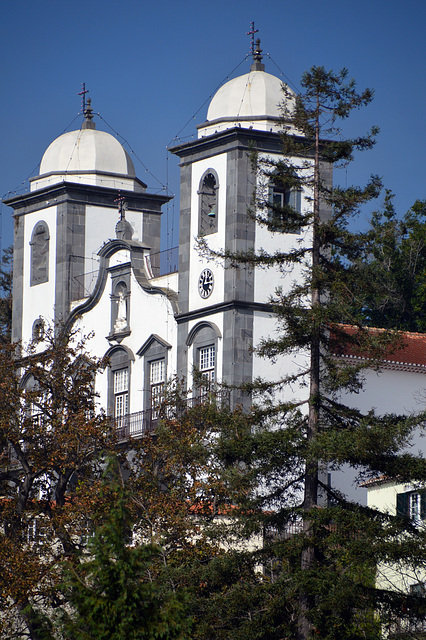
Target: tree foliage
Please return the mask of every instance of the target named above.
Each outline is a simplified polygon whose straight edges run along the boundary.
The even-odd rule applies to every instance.
[[[381,216],[377,215],[369,232],[356,232],[351,225],[355,215],[380,194],[381,181],[373,175],[365,186],[333,186],[328,178],[331,168],[351,162],[356,151],[369,150],[375,143],[376,127],[364,136],[343,140],[340,127],[352,111],[370,103],[373,91],[359,92],[345,69],[337,74],[315,66],[302,77],[303,93],[294,100],[287,95],[283,116],[283,158],[278,160],[254,153],[257,183],[250,214],[273,234],[293,234],[294,242],[289,249],[280,248],[271,253],[261,248],[246,253],[212,252],[202,239],[201,250],[226,259],[230,268],[245,265],[279,270],[283,282],[271,300],[277,321],[277,333],[260,341],[256,354],[281,363],[282,377],[277,381],[263,381],[250,387],[259,404],[253,428],[246,433],[243,445],[229,429],[225,446],[229,463],[239,470],[245,490],[240,499],[244,509],[238,514],[249,532],[264,533],[265,544],[254,553],[262,567],[271,567],[270,580],[260,583],[253,574],[255,610],[247,608],[253,639],[320,637],[329,640],[381,637],[383,623],[398,619],[412,619],[424,613],[424,604],[404,593],[375,587],[376,567],[392,558],[424,570],[425,546],[424,533],[406,522],[348,501],[338,490],[327,485],[325,471],[332,469],[352,469],[364,479],[382,475],[420,483],[426,481],[425,461],[407,452],[414,430],[423,424],[424,416],[379,415],[373,409],[367,413],[344,404],[344,395],[362,389],[364,368],[377,368],[379,361],[401,345],[401,336],[395,331],[370,331],[366,326],[366,313],[371,321],[386,310],[392,285],[389,263],[381,254],[407,256],[423,233],[413,211],[409,220],[413,230],[407,243],[400,242],[396,250],[386,247]],[[299,211],[289,203],[271,200],[270,183],[284,192],[302,188],[306,205]],[[286,363],[305,354],[306,367],[289,374]],[[338,357],[350,353],[364,356],[354,362]],[[398,227],[395,218],[387,213],[391,226]],[[406,296],[400,285],[399,296]]]
[[[145,538],[133,543],[131,538],[136,512],[132,507],[130,491],[124,487],[120,474],[118,461],[111,457],[100,486],[103,499],[109,505],[107,509],[103,508],[96,518],[98,525],[84,553],[83,562],[68,561],[66,565],[66,576],[62,589],[67,604],[62,614],[64,636],[73,640],[88,640],[94,638],[101,640],[167,640],[188,638],[186,631],[189,627],[190,616],[186,610],[183,590],[173,590],[166,584],[161,585],[154,577],[161,566],[161,548]]]
[[[0,343],[10,343],[11,337],[12,313],[12,271],[13,247],[9,247],[5,249],[1,258],[0,269]]]
[[[372,326],[426,333],[426,202],[417,200],[410,209],[402,218],[397,216],[393,202],[393,195],[389,190],[385,197],[384,207],[373,214],[371,221],[371,244],[369,262],[371,278],[376,281],[382,293],[378,301],[373,299],[364,311],[366,323]]]
[[[2,345],[0,353],[0,375],[1,511],[0,577],[2,585],[1,601],[3,637],[51,638],[53,632],[49,614],[58,604],[57,582],[59,578],[58,559],[76,553],[86,532],[94,494],[85,502],[76,500],[77,487],[92,483],[101,472],[103,456],[115,444],[109,423],[103,412],[97,410],[93,384],[94,378],[102,363],[87,357],[84,350],[85,341],[75,335],[67,337],[58,329],[47,329],[43,337],[25,351],[16,345]]]

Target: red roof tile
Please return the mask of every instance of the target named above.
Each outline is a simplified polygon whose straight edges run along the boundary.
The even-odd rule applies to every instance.
[[[401,332],[402,346],[393,351],[390,351],[387,357],[380,359],[380,366],[396,370],[415,371],[422,373],[426,373],[426,334],[407,332]],[[344,350],[343,354],[338,357],[360,359],[372,358],[368,354],[364,354],[358,350],[355,346],[348,345]],[[348,325],[342,325],[341,328],[350,335],[355,335],[358,329]],[[372,328],[367,330],[373,333],[386,331],[383,329]]]

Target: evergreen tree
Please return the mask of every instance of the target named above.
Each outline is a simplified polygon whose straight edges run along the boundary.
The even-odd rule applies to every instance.
[[[377,281],[377,288],[380,292],[379,300],[373,298],[364,310],[365,323],[372,326],[418,332],[426,332],[426,201],[417,200],[407,213],[401,218],[397,216],[393,202],[393,195],[389,190],[386,194],[383,209],[373,213],[370,232],[371,236],[369,264],[371,279]]]
[[[186,609],[183,589],[176,591],[154,579],[161,561],[161,550],[158,546],[143,540],[131,545],[130,537],[134,522],[131,507],[131,495],[120,479],[117,460],[110,458],[102,484],[102,512],[93,519],[98,522],[93,538],[88,545],[82,562],[68,562],[66,566],[67,576],[63,589],[67,605],[63,612],[63,628],[65,637],[74,640],[144,640],[166,640],[187,638],[190,619]]]
[[[345,70],[336,74],[315,66],[302,77],[303,93],[284,107],[283,159],[278,161],[256,154],[257,186],[250,215],[274,234],[301,231],[300,240],[288,251],[214,254],[202,239],[201,248],[228,261],[230,267],[243,264],[293,273],[271,299],[277,321],[278,337],[265,338],[257,348],[257,354],[274,360],[290,355],[308,354],[308,366],[296,376],[285,375],[275,383],[263,381],[247,388],[261,399],[251,422],[257,426],[246,431],[243,445],[231,428],[223,428],[220,455],[225,453],[230,487],[237,477],[244,490],[239,497],[239,515],[246,536],[257,530],[265,532],[265,545],[255,552],[260,565],[273,567],[271,581],[255,588],[257,606],[248,609],[252,638],[326,638],[330,640],[380,637],[382,625],[398,617],[405,619],[424,613],[424,603],[396,591],[375,589],[375,570],[379,563],[393,558],[423,566],[426,551],[423,533],[408,522],[351,503],[324,481],[323,470],[345,466],[355,469],[365,478],[381,475],[422,482],[426,480],[425,461],[403,451],[423,416],[376,415],[373,410],[366,414],[342,404],[343,393],[361,389],[363,367],[375,368],[380,359],[402,344],[399,335],[393,331],[371,332],[365,326],[365,309],[373,316],[373,309],[382,307],[389,279],[383,264],[375,263],[375,277],[371,278],[371,245],[381,242],[380,234],[351,231],[350,222],[360,209],[380,194],[381,182],[373,175],[365,187],[333,187],[327,179],[330,168],[351,162],[355,151],[371,149],[377,129],[373,128],[367,136],[342,140],[337,125],[354,111],[372,100],[372,91],[359,92]],[[300,212],[288,201],[270,199],[270,182],[286,192],[302,189],[308,194],[309,206]],[[301,402],[286,401],[286,397],[275,392],[275,404],[266,401],[269,393],[301,383]],[[364,355],[363,363],[348,364],[337,357],[348,352]],[[308,389],[303,399],[303,384]]]

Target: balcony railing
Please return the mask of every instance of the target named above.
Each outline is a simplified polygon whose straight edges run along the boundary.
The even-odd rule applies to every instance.
[[[149,410],[134,413],[115,418],[114,421],[118,438],[121,441],[129,438],[142,436],[152,432],[157,425],[159,417],[153,416],[153,412],[150,408]]]
[[[118,439],[122,441],[132,437],[138,438],[153,432],[157,426],[159,421],[165,414],[164,409],[148,409],[148,410],[137,412],[114,418],[114,424],[116,428]],[[218,406],[229,406],[229,392],[220,391],[214,394],[192,397],[187,399],[182,405],[181,411],[185,411],[186,408],[193,408],[201,405],[214,403]]]
[[[415,620],[411,621],[405,620],[401,620],[394,623],[389,630],[389,638],[426,638],[426,620]]]

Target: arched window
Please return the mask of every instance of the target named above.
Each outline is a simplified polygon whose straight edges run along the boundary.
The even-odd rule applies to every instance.
[[[106,356],[109,360],[109,371],[108,400],[109,410],[114,419],[115,426],[119,434],[120,439],[129,436],[130,426],[130,378],[131,362],[134,358],[133,354],[126,348],[119,346],[114,346],[107,352]]]
[[[37,223],[33,230],[30,243],[31,249],[31,261],[30,282],[30,286],[32,286],[49,281],[48,280],[49,254],[49,230],[47,224],[43,221]]]
[[[217,175],[214,170],[210,169],[205,172],[201,180],[198,193],[199,197],[199,222],[198,235],[203,236],[217,232],[218,228],[218,187],[219,187]]]
[[[217,326],[213,323],[204,321],[196,325],[189,334],[186,343],[189,346],[193,346],[193,378],[194,394],[204,401],[208,399],[215,390],[215,383],[217,380],[217,362],[218,340],[221,336],[220,332]]]

